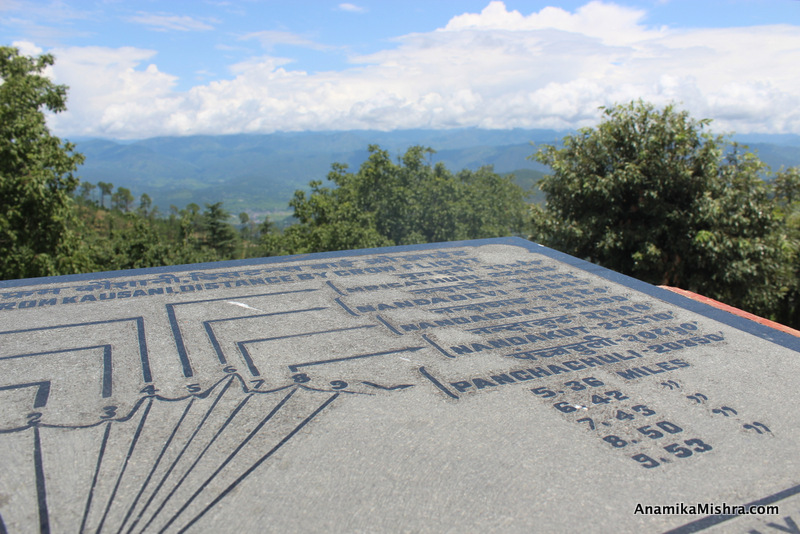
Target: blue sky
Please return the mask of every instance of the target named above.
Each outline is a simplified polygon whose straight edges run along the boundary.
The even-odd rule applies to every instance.
[[[728,132],[800,133],[800,0],[665,0],[591,1],[355,0],[348,2],[313,0],[171,0],[70,0],[56,1],[0,0],[0,44],[13,44],[28,54],[52,52],[58,60],[48,75],[70,86],[69,111],[51,118],[50,124],[59,135],[129,138],[176,135],[315,130],[483,127],[488,128],[572,128],[597,124],[600,106],[642,98],[662,105],[674,101],[697,117],[714,118],[714,130]]]

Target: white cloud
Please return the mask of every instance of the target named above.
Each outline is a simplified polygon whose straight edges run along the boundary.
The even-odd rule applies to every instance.
[[[26,41],[12,41],[12,46],[17,48],[22,55],[33,56],[40,55],[44,50],[33,43]]]
[[[359,13],[363,13],[367,11],[366,8],[350,3],[341,3],[337,6],[340,10],[345,11]]]
[[[52,50],[58,58],[53,71],[58,81],[70,85],[69,113],[55,117],[52,123],[60,134],[126,137],[310,130],[479,127],[494,128],[531,127],[568,128],[595,124],[600,115],[597,107],[640,98],[659,104],[678,101],[697,118],[714,117],[716,131],[800,132],[800,69],[800,27],[788,25],[718,29],[654,29],[644,25],[643,11],[600,2],[591,2],[573,12],[551,7],[526,15],[508,9],[500,2],[492,2],[480,13],[459,15],[438,31],[402,36],[390,47],[373,54],[351,58],[351,66],[345,70],[311,73],[289,69],[292,60],[269,55],[250,58],[231,67],[233,78],[211,82],[177,93],[176,78],[157,69],[155,51],[138,49],[74,48]],[[246,37],[261,41],[267,52],[277,43],[320,49],[323,45],[289,32],[260,32]]]
[[[291,32],[281,31],[271,31],[267,30],[247,34],[240,37],[240,40],[256,40],[260,42],[263,48],[270,50],[277,45],[288,45],[317,50],[330,50],[332,47],[322,44],[316,42],[300,35]]]
[[[203,31],[212,30],[213,26],[201,20],[188,16],[173,15],[165,13],[153,13],[139,12],[134,16],[128,17],[127,20],[147,26],[154,30],[161,31],[177,30],[178,31]]]

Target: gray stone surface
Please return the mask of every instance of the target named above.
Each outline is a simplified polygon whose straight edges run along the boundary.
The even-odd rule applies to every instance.
[[[520,239],[491,240],[0,283],[0,532],[250,532],[321,531],[344,532],[523,532],[790,531],[800,520],[798,340]],[[699,508],[696,515],[647,515],[636,513],[636,506],[754,504],[778,504],[779,515],[720,516]]]

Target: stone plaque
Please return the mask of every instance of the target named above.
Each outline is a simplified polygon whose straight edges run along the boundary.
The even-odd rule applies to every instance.
[[[799,339],[517,238],[510,238],[0,282],[0,533],[55,532],[284,532],[288,531],[531,532],[795,532],[800,524],[800,417],[798,413]]]

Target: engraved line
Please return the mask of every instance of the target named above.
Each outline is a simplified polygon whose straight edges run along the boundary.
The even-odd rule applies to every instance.
[[[145,480],[135,498],[129,508],[124,518],[117,531],[117,534],[121,533],[125,525],[129,519],[143,493],[147,487],[150,481],[181,425],[186,417],[196,398],[192,398],[187,405],[177,423],[174,427],[169,437],[164,444],[155,462],[151,468]]]
[[[46,404],[49,396],[50,388],[50,381],[42,381],[40,382],[36,382],[6,386],[0,387],[0,391],[7,390],[20,389],[30,387],[37,387],[37,391],[35,395],[33,407],[36,408],[44,407]]]
[[[328,281],[326,281],[326,284],[339,294],[343,296],[346,296],[346,293],[343,292],[335,286],[332,282]]]
[[[268,414],[226,458],[218,468],[212,474],[195,492],[173,516],[169,521],[159,532],[162,533],[179,517],[194,500],[213,480],[241,450],[286,403],[294,394],[298,390],[295,388],[290,391]]]
[[[143,381],[147,383],[152,382],[152,376],[149,363],[149,359],[146,341],[144,323],[144,319],[140,317],[135,318],[137,326],[138,339],[139,343],[140,357],[142,364]]]
[[[233,376],[226,384],[225,384],[204,415],[189,438],[183,446],[180,452],[173,461],[169,468],[159,481],[154,491],[150,496],[144,506],[139,512],[135,520],[129,528],[127,534],[131,533],[157,495],[167,479],[179,462],[184,454],[192,443],[194,438],[200,431],[218,403],[234,381]]]
[[[0,515],[0,534],[8,534],[4,523],[2,517],[1,513]]]
[[[389,387],[377,384],[372,382],[366,381],[362,381],[362,384],[378,389],[389,391],[407,389],[405,388],[413,387],[413,384],[403,384]]]
[[[450,354],[441,347],[439,345],[429,338],[427,334],[422,334],[422,339],[423,339],[430,344],[440,352],[444,355],[449,358],[454,358],[456,357]]]
[[[34,464],[36,481],[37,503],[39,519],[40,534],[49,534],[50,530],[49,521],[49,514],[47,505],[45,479],[42,456],[40,436],[38,427],[34,425]]]
[[[137,328],[137,339],[139,343],[139,352],[142,366],[143,380],[148,383],[152,382],[152,377],[151,373],[144,329],[144,321],[142,317],[131,317],[117,319],[98,321],[41,327],[0,332],[0,335],[38,331],[85,326],[89,326],[112,323],[130,321],[135,321]],[[58,353],[64,351],[54,351]]]
[[[333,301],[340,305],[343,309],[351,315],[354,316],[358,316],[360,315],[353,311],[346,305],[341,301],[341,298],[337,298]]]
[[[180,400],[178,399],[170,399],[154,396],[147,396],[139,398],[128,414],[118,418],[105,417],[98,421],[93,423],[82,425],[65,425],[44,423],[40,422],[36,424],[41,428],[80,429],[92,428],[101,425],[107,421],[126,422],[132,418],[146,400],[156,397],[162,400]],[[20,427],[7,429],[0,429],[0,435],[4,434],[17,432],[26,430],[32,426],[30,423]]]
[[[0,335],[19,333],[23,333],[44,330],[49,330],[63,328],[67,328],[83,326],[90,326],[111,323],[129,321],[139,319],[142,317],[129,317],[127,318],[123,318],[107,320],[95,321],[80,323],[66,324],[31,328],[7,331],[0,331]]]
[[[193,371],[188,356],[183,339],[176,317],[174,309],[175,304],[166,304],[166,310],[178,353],[184,376],[188,378],[193,376]]]
[[[458,399],[459,397],[453,393],[431,375],[428,372],[424,367],[420,367],[419,370],[422,375],[433,383],[437,387],[449,396],[454,399]]]
[[[403,333],[399,331],[390,324],[382,317],[380,315],[376,315],[376,318],[383,324],[392,332],[398,335],[403,335]]]
[[[160,513],[169,500],[173,497],[178,489],[200,461],[216,440],[232,421],[248,401],[252,398],[253,394],[249,393],[237,406],[222,425],[217,431],[209,442],[181,478],[174,486],[144,527],[141,532],[146,532],[149,526],[152,522]],[[170,523],[175,519],[174,516]]]
[[[339,393],[336,393],[329,398],[295,428],[267,453],[255,463],[230,485],[185,526],[178,533],[183,533],[188,529],[213,507],[224,498],[240,483],[256,470],[262,463],[268,459],[308,423],[313,419],[334,400],[338,397]]]
[[[192,301],[172,303],[166,304],[167,315],[176,345],[180,362],[182,367],[184,376],[188,378],[194,375],[180,328],[175,313],[175,306],[211,302],[234,299],[242,299],[303,292],[316,291],[318,289],[303,289],[301,290],[295,290],[263,294],[237,296],[235,297],[225,297]]]
[[[112,354],[111,345],[103,345],[103,373],[102,396],[104,399],[112,396]]]
[[[129,462],[142,431],[143,427],[153,403],[152,397],[150,399],[141,418],[131,442],[129,449],[122,467],[118,476],[113,490],[108,500],[102,517],[96,531],[101,532],[105,521],[112,505],[113,505],[115,496],[117,492]]]
[[[267,317],[279,315],[287,315],[312,311],[318,311],[328,309],[328,307],[314,307],[310,308],[307,308],[277,312],[257,314],[209,320],[204,322],[210,323],[223,322],[255,318]]]
[[[315,335],[320,334],[324,334],[352,330],[374,328],[378,325],[362,325],[362,326],[338,328],[320,331],[316,331],[272,337],[255,339],[242,341],[239,343],[251,343],[264,342],[276,340]]]
[[[103,397],[107,397],[111,395],[112,382],[111,351],[111,345],[102,345],[90,346],[33,353],[20,354],[0,357],[0,360],[7,360],[19,358],[32,357],[58,354],[88,350],[103,349],[103,381],[102,385]],[[49,384],[47,387],[49,395]]]
[[[252,376],[260,376],[260,372],[256,366],[249,352],[245,346],[246,342],[237,342],[237,346]]]
[[[86,523],[90,509],[101,466],[109,436],[111,427],[111,421],[107,421],[103,438],[97,459],[96,466],[89,492],[79,532],[83,533],[85,530]]]
[[[204,321],[203,325],[221,364],[227,364],[227,360],[224,354],[221,346],[211,325],[213,323],[239,320],[289,314],[313,311],[317,311],[327,309],[326,307],[316,307],[310,308],[271,313],[242,316]],[[252,374],[255,376],[259,375],[258,371],[253,372],[255,367],[249,365]]]
[[[205,321],[203,325],[215,351],[220,362],[222,365],[228,364],[220,345],[211,326],[210,321]]]
[[[425,347],[410,347],[396,350],[365,354],[328,360],[309,362],[289,366],[289,371],[296,372],[301,367],[303,367],[333,363],[370,357],[387,355],[405,352],[415,352],[424,348]]]
[[[252,357],[245,345],[251,343],[265,342],[296,337],[300,337],[353,330],[360,329],[373,328],[378,325],[362,325],[364,326],[349,327],[318,331],[265,338],[255,339],[236,342],[241,354],[247,365],[250,372],[253,376],[260,376],[260,372],[256,366]]]

